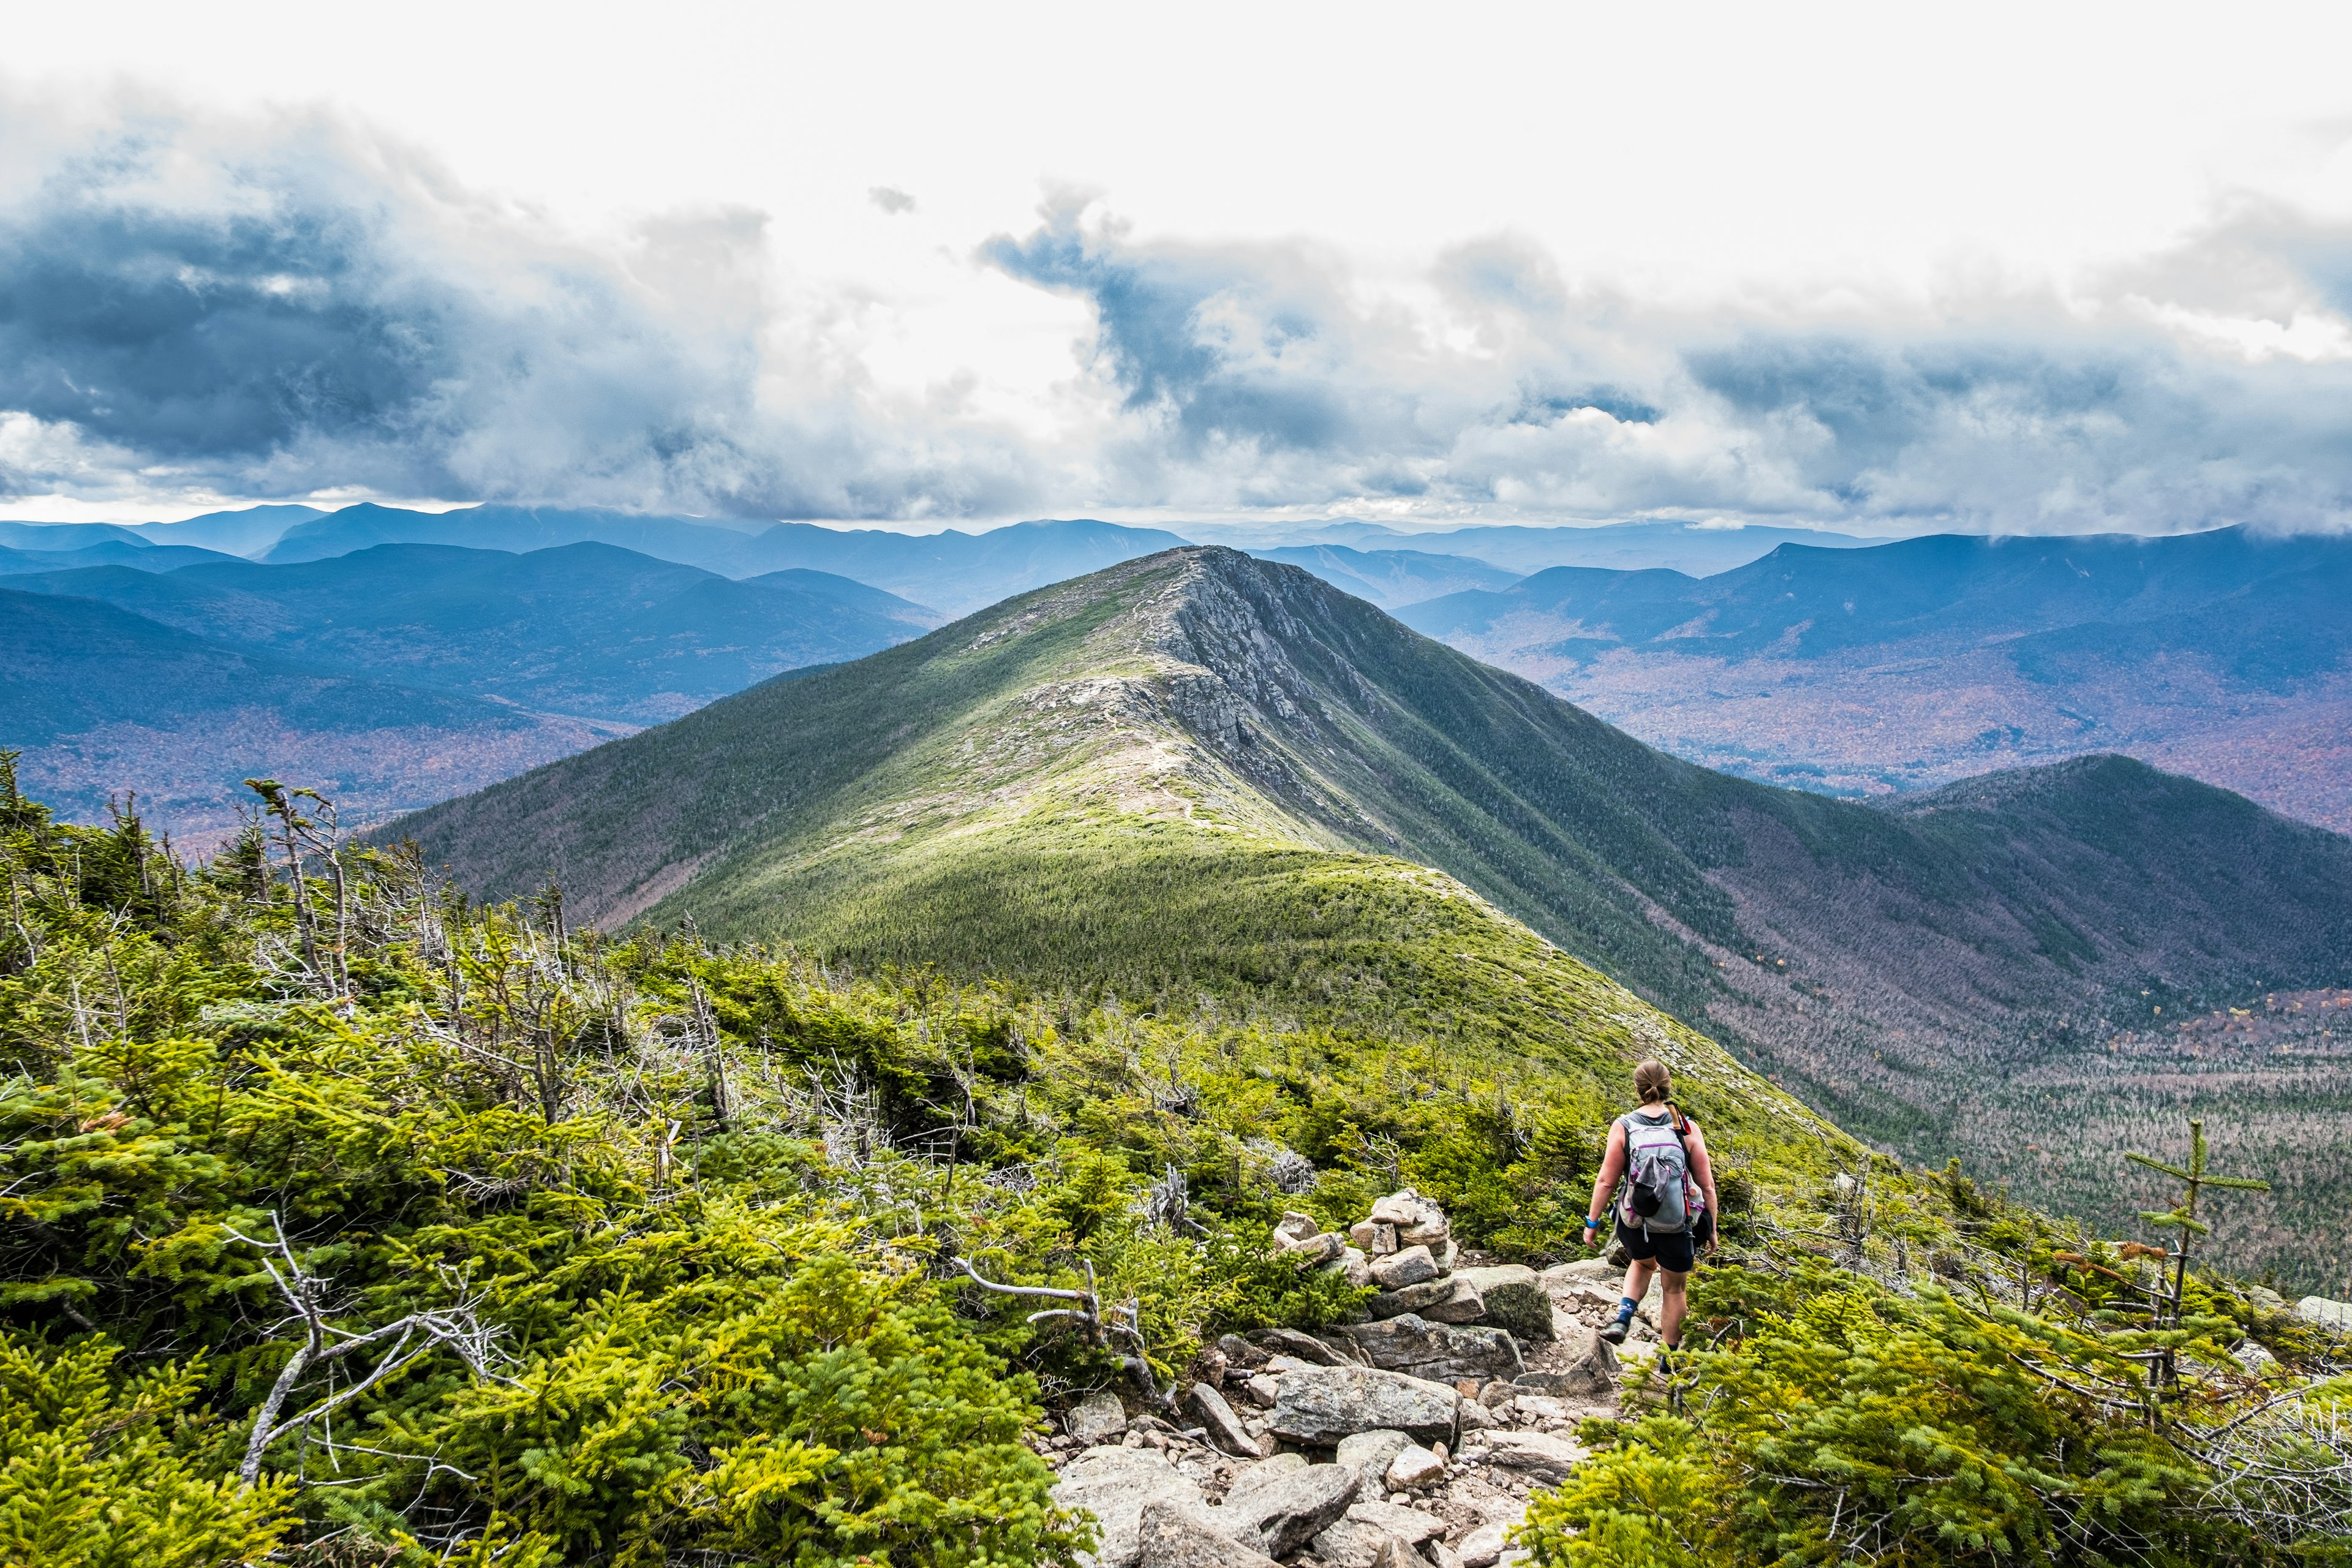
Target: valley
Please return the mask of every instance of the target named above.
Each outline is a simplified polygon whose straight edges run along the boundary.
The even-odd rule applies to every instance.
[[[2335,537],[2264,538],[2228,529],[2166,539],[1970,540],[1947,536],[1836,552],[1794,545],[1718,576],[1552,569],[1496,592],[1469,591],[1399,609],[1407,624],[1535,680],[1675,754],[1748,777],[1852,796],[1929,788],[1977,773],[2101,751],[2119,752],[2245,795],[2274,809],[2345,832],[2352,824],[2352,633],[2339,607],[2352,589],[2352,546]]]
[[[0,742],[23,751],[22,777],[77,820],[108,822],[110,804],[135,794],[141,809],[186,851],[206,852],[235,835],[242,822],[243,778],[284,773],[334,788],[354,826],[379,820],[593,745],[636,727],[533,710],[468,693],[298,666],[194,635],[95,600],[0,590],[0,639],[11,651],[0,664]]]

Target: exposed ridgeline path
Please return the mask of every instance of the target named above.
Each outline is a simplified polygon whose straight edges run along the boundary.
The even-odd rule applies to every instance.
[[[2352,842],[2121,758],[2094,758],[1980,780],[1881,810],[1737,780],[1668,758],[1529,683],[1459,655],[1299,571],[1215,549],[1180,549],[1023,596],[862,662],[740,693],[681,720],[408,818],[397,826],[478,892],[511,897],[556,877],[593,919],[692,919],[709,934],[789,938],[860,963],[926,963],[1144,996],[1225,995],[1271,1009],[1381,1011],[1394,994],[1364,957],[1384,924],[1463,887],[1695,1026],[1719,1036],[1846,1126],[1927,1160],[1950,1152],[2045,1201],[2122,1221],[2146,1195],[2104,1146],[2178,1138],[2176,1084],[2107,1045],[2124,1026],[2287,989],[2352,982]],[[2236,1163],[2292,1167],[2274,1204],[2253,1205],[2232,1258],[2332,1280],[2351,1259],[2339,1223],[2352,1152],[2336,1118],[2352,1089],[2329,1061],[2298,1059],[2292,1083],[2218,1071],[2200,1079],[2220,1148]],[[2114,1136],[2046,1139],[2057,1082],[2082,1086]],[[2225,1113],[2232,1095],[2280,1100],[2286,1121]]]

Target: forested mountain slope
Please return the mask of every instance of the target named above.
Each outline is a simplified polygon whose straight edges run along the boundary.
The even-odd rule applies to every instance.
[[[182,844],[203,847],[235,831],[243,778],[286,770],[334,787],[353,821],[376,820],[588,746],[615,732],[578,719],[553,716],[432,687],[303,668],[191,634],[90,599],[0,591],[0,742],[25,750],[24,776],[59,806],[85,820],[104,820],[108,798],[133,790],[153,820],[172,824]],[[136,583],[157,579],[123,570]]]
[[[2242,1000],[2264,989],[2343,984],[2352,944],[2352,842],[2278,818],[2222,793],[2114,759],[2020,782],[2034,808],[1957,799],[1911,816],[1747,783],[1670,759],[1526,682],[1464,658],[1300,572],[1218,549],[1173,551],[1014,601],[868,660],[756,690],[399,824],[478,892],[515,897],[555,878],[591,919],[691,918],[707,933],[791,939],[861,962],[932,963],[1142,995],[1249,994],[1270,1005],[1384,1005],[1352,955],[1371,888],[1423,900],[1412,873],[1376,874],[1378,855],[1435,867],[1695,1026],[1722,1033],[1813,1100],[1918,1155],[1957,1148],[2030,1190],[2104,1213],[2132,1185],[2105,1166],[2047,1169],[2011,1160],[2019,1110],[1991,1103],[2015,1066],[2105,1041],[2147,1006]],[[2330,1268],[2344,1241],[2334,1227],[2306,1263]]]

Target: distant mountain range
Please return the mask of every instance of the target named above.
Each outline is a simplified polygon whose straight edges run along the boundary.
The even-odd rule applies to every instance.
[[[856,965],[927,964],[1094,986],[1145,1006],[1153,996],[1282,996],[1285,985],[1346,986],[1368,899],[1406,924],[1453,879],[1780,1076],[1820,1108],[1920,1159],[1958,1152],[2059,1205],[2105,1217],[2138,1201],[2130,1171],[2078,1138],[2056,1166],[2017,1158],[2089,1117],[2146,1117],[2171,1100],[2109,1048],[2170,1014],[2352,981],[2352,840],[2281,818],[2230,794],[2110,756],[2010,773],[1876,808],[1733,779],[1666,756],[1523,680],[1469,660],[1297,570],[1223,550],[1183,549],[1025,595],[864,661],[761,687],[394,825],[485,897],[517,897],[557,878],[583,918],[693,921],[710,936],[786,940]],[[2330,1219],[2323,1232],[2232,1238],[2237,1262],[2339,1269],[2352,1228]],[[2340,1157],[2301,1164],[2277,1212],[2330,1213]],[[2343,1100],[2327,1148],[2342,1152],[2352,1086],[2319,1076],[2297,1091]],[[2085,1077],[2062,1116],[2035,1083],[2057,1064]],[[2268,1139],[2250,1117],[2225,1134],[2238,1144]]]
[[[236,555],[254,555],[269,547],[291,526],[327,515],[317,508],[297,505],[264,505],[204,515],[178,521],[122,524],[70,524],[0,521],[0,546],[36,551],[77,549],[112,541],[132,543],[191,546]]]
[[[240,563],[240,556],[186,545],[152,545],[129,540],[109,539],[78,548],[62,550],[35,550],[0,547],[0,576],[50,573],[90,567],[117,566],[145,573],[168,573],[187,565]]]
[[[602,510],[487,506],[435,514],[362,504],[290,528],[261,559],[272,563],[317,561],[382,543],[435,543],[527,552],[581,542],[604,543],[740,578],[796,568],[848,577],[956,615],[1016,593],[1183,542],[1173,534],[1083,520],[1020,523],[974,535],[951,530],[929,535],[830,529],[804,523],[776,523],[754,531],[699,521]]]
[[[2266,542],[2232,530],[2167,539],[1994,540],[1956,536],[1885,543],[1802,531],[1654,523],[1581,527],[1487,526],[1421,533],[1356,521],[1264,531],[1205,524],[1198,531],[1250,536],[1256,554],[1301,567],[1477,657],[1535,679],[1678,754],[1761,780],[1846,795],[1927,788],[1992,769],[2114,750],[2226,786],[2309,821],[2352,829],[2352,682],[2338,599],[2352,587],[2344,543],[2322,538]],[[743,582],[793,571],[831,574],[947,616],[1181,543],[1177,533],[1076,518],[924,535],[571,509],[485,506],[436,513],[363,503],[327,514],[304,507],[257,508],[164,525],[0,525],[0,581],[97,565],[155,574],[230,564],[215,547],[234,547],[276,566],[308,565],[387,545],[488,547],[521,554],[593,542]],[[567,712],[640,721],[668,716],[814,653],[697,654],[701,672],[664,696],[652,657],[601,663],[562,643],[521,697]],[[418,630],[463,624],[406,595]],[[485,651],[487,687],[513,682],[517,668]],[[761,647],[761,634],[740,627],[714,633],[728,647]],[[601,615],[603,585],[583,584],[581,612]],[[561,585],[534,587],[542,617]],[[213,635],[184,615],[170,623]],[[116,603],[130,591],[89,589]]]
[[[28,550],[77,548],[106,542],[191,545],[280,563],[317,560],[382,543],[439,543],[523,552],[576,542],[603,542],[737,577],[794,567],[835,572],[959,615],[1027,589],[1188,542],[1177,532],[1087,520],[1025,522],[971,533],[953,530],[928,534],[559,508],[488,505],[431,512],[362,503],[331,513],[299,506],[259,507],[174,523],[51,525],[0,523],[0,547]],[[1389,608],[1465,588],[1499,587],[1519,575],[1559,565],[1673,568],[1702,575],[1742,564],[1787,542],[1856,547],[1872,542],[1812,531],[1654,523],[1580,526],[1485,526],[1438,532],[1409,532],[1373,523],[1344,522],[1253,529],[1210,523],[1190,531],[1196,543],[1234,539],[1263,555],[1301,566]]]
[[[111,566],[7,579],[16,590],[99,599],[199,636],[233,628],[238,648],[306,668],[407,680],[595,719],[646,724],[667,719],[786,669],[859,657],[931,628],[943,617],[880,590],[819,572],[784,571],[740,581],[604,544],[582,543],[521,554],[437,545],[382,545],[313,563],[280,567],[235,561],[153,574]]]
[[[506,776],[631,729],[535,712],[486,698],[293,665],[178,629],[96,600],[0,588],[0,741],[23,752],[22,776],[80,819],[104,821],[107,800],[133,789],[150,823],[171,831],[185,847],[203,848],[235,831],[245,776],[278,775],[330,790],[351,823],[364,824]]]
[[[1518,580],[1516,574],[1468,557],[1402,550],[1365,551],[1328,544],[1251,551],[1256,557],[1297,566],[1356,596],[1389,609],[1461,591],[1505,588]]]
[[[1669,522],[1626,522],[1589,525],[1483,525],[1440,531],[1404,531],[1362,521],[1235,531],[1236,539],[1254,547],[1339,545],[1376,551],[1403,550],[1467,557],[1518,575],[1560,566],[1586,566],[1616,570],[1670,569],[1696,576],[1710,575],[1748,563],[1787,543],[1848,550],[1871,546],[1880,541],[1813,530]]]
[[[24,679],[0,688],[0,741],[29,749],[26,765],[58,802],[91,814],[111,788],[138,787],[152,798],[156,820],[196,837],[226,826],[238,780],[249,773],[305,775],[335,783],[354,813],[412,806],[693,707],[791,668],[858,658],[937,626],[938,615],[879,590],[822,572],[782,571],[740,581],[605,545],[584,543],[522,554],[430,545],[382,545],[316,563],[278,567],[227,558],[163,573],[108,565],[6,576],[10,647],[27,649]],[[184,548],[113,542],[49,556],[65,560],[118,549],[140,557]],[[373,727],[402,733],[373,742],[364,760],[338,740]]]
[[[1550,569],[1499,591],[1470,590],[1400,609],[1407,624],[1541,683],[1678,754],[1759,778],[1847,794],[1926,787],[2004,766],[2102,751],[2124,752],[2235,790],[2307,820],[2352,830],[2352,537],[2273,538],[2227,529],[2186,536],[1992,540],[1947,535],[1838,552],[1787,544],[1753,564],[1701,580],[1673,573]]]

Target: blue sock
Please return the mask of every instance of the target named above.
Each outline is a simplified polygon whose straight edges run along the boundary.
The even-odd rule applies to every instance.
[[[1617,1316],[1617,1321],[1622,1323],[1630,1322],[1635,1314],[1638,1305],[1634,1299],[1628,1297],[1621,1297]]]

